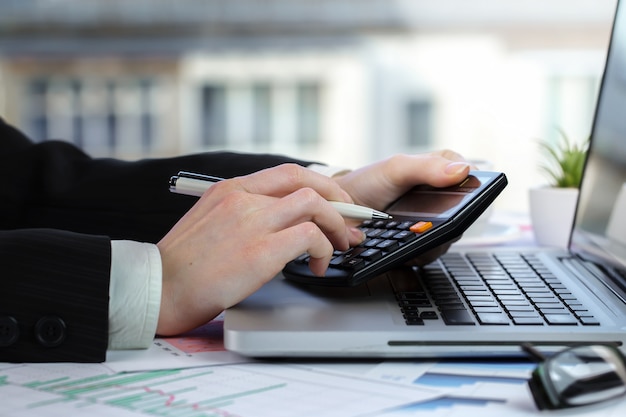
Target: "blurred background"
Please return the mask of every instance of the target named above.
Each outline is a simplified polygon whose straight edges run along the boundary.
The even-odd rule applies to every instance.
[[[492,169],[506,172],[511,184],[495,204],[498,208],[527,211],[528,188],[547,182],[539,169],[538,139],[557,140],[561,129],[574,141],[583,141],[589,134],[610,33],[616,0],[74,0],[0,0],[0,115],[29,134],[34,140],[61,139],[77,144],[93,156],[131,159],[216,150],[281,153],[353,168],[396,153],[451,148],[472,159],[490,161]]]

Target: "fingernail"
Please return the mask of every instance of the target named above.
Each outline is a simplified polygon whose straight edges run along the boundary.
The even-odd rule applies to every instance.
[[[354,237],[361,242],[364,240],[365,240],[365,236],[364,232],[360,229],[356,227],[350,227],[349,229],[353,236]]]
[[[470,167],[470,164],[466,162],[452,162],[447,165],[445,169],[445,173],[451,175],[458,175],[464,172]]]

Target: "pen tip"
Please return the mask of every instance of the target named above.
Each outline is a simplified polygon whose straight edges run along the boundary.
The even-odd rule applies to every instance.
[[[386,213],[378,211],[375,211],[372,217],[376,219],[382,219],[384,220],[391,219],[394,218],[390,215]]]

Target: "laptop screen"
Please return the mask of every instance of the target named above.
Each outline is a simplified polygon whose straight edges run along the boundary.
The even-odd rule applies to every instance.
[[[602,264],[608,264],[609,269],[616,268],[617,277],[626,270],[626,7],[618,6],[615,17],[612,36],[601,86],[591,137],[591,142],[580,192],[574,230],[571,239],[570,250],[584,258]],[[621,277],[626,281],[626,274]]]

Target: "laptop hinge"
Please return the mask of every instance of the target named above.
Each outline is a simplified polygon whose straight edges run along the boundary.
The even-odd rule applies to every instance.
[[[565,257],[560,259],[561,263],[570,271],[579,277],[579,281],[593,293],[595,288],[586,278],[591,275],[603,284],[604,287],[612,292],[622,303],[626,304],[626,296],[622,287],[622,283],[616,281],[614,278],[607,274],[595,264],[592,262],[570,257]]]

